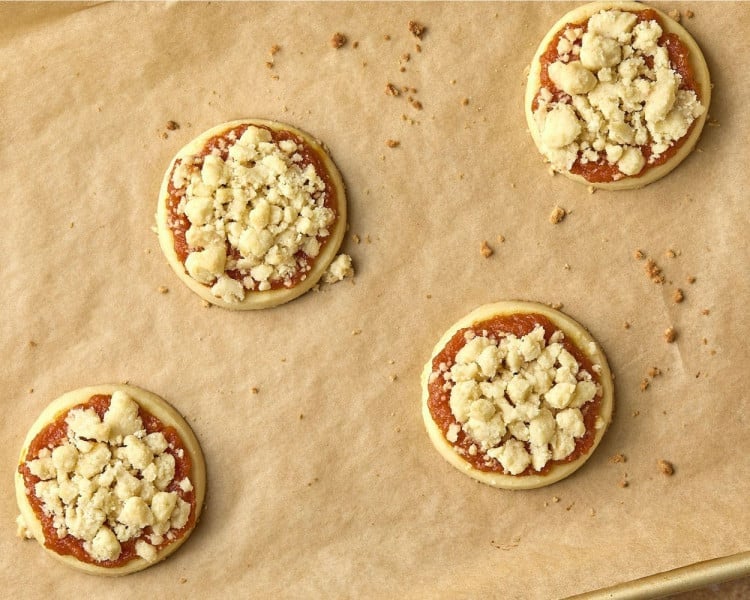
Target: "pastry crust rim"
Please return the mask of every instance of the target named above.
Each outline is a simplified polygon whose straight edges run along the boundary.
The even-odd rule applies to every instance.
[[[606,356],[596,340],[582,325],[564,313],[537,302],[518,300],[510,300],[481,305],[451,325],[436,344],[422,372],[421,380],[422,394],[422,415],[429,438],[441,456],[460,471],[474,479],[493,487],[512,490],[533,489],[553,484],[567,477],[583,466],[596,450],[611,422],[614,408],[614,387],[612,375]],[[547,473],[536,475],[510,475],[502,473],[481,471],[457,454],[433,419],[428,406],[429,394],[429,378],[432,371],[432,362],[457,331],[496,316],[531,313],[540,314],[550,319],[593,363],[602,365],[599,375],[602,391],[602,397],[598,416],[603,425],[596,431],[593,445],[585,454],[570,462],[553,465]],[[594,353],[589,351],[589,342],[594,342]]]
[[[602,10],[617,9],[629,12],[637,12],[649,9],[654,10],[661,19],[661,25],[664,32],[677,34],[682,42],[689,49],[689,61],[694,71],[695,79],[700,89],[700,100],[706,110],[693,122],[687,137],[675,154],[661,165],[647,169],[643,176],[626,176],[615,182],[590,182],[582,176],[565,171],[554,171],[570,179],[596,189],[611,190],[625,190],[638,189],[655,182],[664,177],[682,163],[693,150],[701,134],[709,112],[711,97],[711,83],[709,70],[703,53],[696,41],[686,29],[662,11],[652,6],[631,1],[610,2],[593,2],[575,8],[564,15],[549,29],[539,45],[531,62],[524,100],[524,109],[528,128],[534,141],[535,146],[546,163],[541,150],[541,139],[531,107],[534,99],[541,86],[540,73],[540,57],[546,50],[552,39],[566,24],[579,22]]]
[[[215,125],[190,141],[177,152],[171,160],[163,178],[159,193],[156,216],[157,230],[160,246],[171,268],[185,285],[203,299],[215,305],[232,310],[256,310],[274,307],[290,301],[304,294],[316,285],[336,256],[344,239],[347,225],[347,204],[345,184],[339,171],[324,144],[320,142],[307,133],[289,124],[271,120],[248,118],[230,121]],[[244,300],[237,302],[227,302],[211,294],[210,287],[195,280],[188,274],[183,263],[179,258],[174,248],[174,237],[167,223],[168,216],[167,201],[169,195],[168,186],[176,161],[201,151],[209,139],[241,125],[253,125],[277,131],[287,131],[300,138],[316,152],[324,165],[336,191],[336,222],[307,277],[291,288],[281,288],[263,291],[255,290],[245,290]]]
[[[175,408],[161,397],[147,390],[134,386],[122,384],[101,384],[72,390],[58,397],[45,407],[29,429],[22,446],[17,467],[25,463],[30,444],[43,428],[58,417],[62,413],[78,405],[86,402],[93,396],[99,394],[110,395],[117,391],[124,392],[164,425],[174,427],[191,459],[191,480],[195,494],[195,518],[192,526],[178,539],[158,551],[154,561],[149,561],[137,556],[124,565],[116,567],[107,567],[81,561],[72,555],[62,555],[47,547],[41,524],[28,500],[23,476],[16,467],[14,478],[16,498],[19,510],[28,530],[47,553],[69,566],[89,574],[109,576],[120,576],[140,571],[161,562],[177,550],[191,535],[200,518],[205,497],[206,487],[206,471],[205,460],[198,440],[187,422]]]

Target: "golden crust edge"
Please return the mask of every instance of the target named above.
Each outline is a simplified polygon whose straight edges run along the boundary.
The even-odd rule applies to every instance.
[[[690,59],[701,93],[701,101],[706,109],[693,125],[691,133],[675,154],[662,165],[649,169],[643,177],[626,177],[616,182],[594,183],[587,181],[584,177],[565,171],[555,171],[572,180],[597,189],[610,190],[625,190],[642,188],[664,177],[684,161],[694,148],[702,132],[709,111],[711,99],[711,87],[710,74],[703,52],[691,34],[682,26],[658,8],[637,2],[623,1],[625,2],[593,2],[578,7],[565,14],[549,29],[539,45],[530,65],[524,100],[524,109],[528,128],[537,149],[543,159],[540,136],[531,108],[533,99],[541,85],[539,60],[554,36],[564,25],[591,17],[596,12],[613,8],[628,11],[637,11],[652,9],[660,16],[664,30],[668,33],[676,33],[688,48]]]
[[[157,230],[160,247],[173,271],[186,286],[203,299],[215,305],[232,310],[256,310],[275,307],[295,299],[308,291],[317,284],[339,251],[345,235],[347,224],[347,206],[346,191],[342,176],[324,144],[320,142],[307,133],[289,124],[263,119],[240,119],[219,124],[205,131],[182,147],[171,160],[163,178],[159,193],[156,216]],[[298,136],[317,151],[330,175],[336,189],[338,214],[336,224],[325,246],[316,259],[314,266],[305,279],[291,289],[284,288],[264,291],[246,291],[245,297],[241,302],[230,303],[214,296],[210,291],[210,287],[197,282],[189,276],[174,249],[174,238],[167,224],[167,212],[168,184],[175,162],[182,157],[194,154],[202,149],[207,140],[230,129],[245,124],[267,127],[276,131],[288,131]]]
[[[42,527],[27,498],[23,477],[16,467],[14,476],[15,490],[18,507],[28,530],[47,553],[66,565],[89,574],[108,576],[121,576],[140,571],[161,562],[173,553],[189,538],[199,521],[205,499],[206,487],[206,471],[205,460],[199,443],[189,424],[175,408],[160,396],[139,387],[122,384],[101,384],[72,390],[55,399],[41,412],[28,431],[21,450],[17,467],[24,462],[30,444],[39,432],[61,413],[90,399],[93,395],[100,394],[110,395],[117,390],[126,393],[164,424],[175,428],[183,442],[192,462],[192,481],[195,492],[195,506],[196,516],[192,527],[178,540],[158,551],[155,559],[149,562],[139,557],[120,567],[105,567],[83,562],[70,555],[61,555],[46,547]]]
[[[440,455],[449,463],[463,473],[478,481],[497,488],[515,490],[540,488],[557,482],[574,473],[591,457],[601,441],[612,419],[614,404],[614,386],[611,372],[606,356],[596,340],[582,325],[567,315],[540,303],[521,300],[510,300],[497,302],[480,306],[453,324],[443,335],[433,349],[430,358],[423,368],[421,379],[422,395],[422,415],[429,438]],[[592,361],[601,365],[600,379],[602,387],[602,399],[599,415],[604,425],[597,430],[592,447],[586,454],[571,462],[553,466],[547,474],[539,475],[517,476],[486,472],[475,468],[453,450],[432,418],[428,405],[429,392],[428,383],[434,357],[441,351],[456,332],[463,328],[499,315],[537,313],[547,317],[568,337],[572,338],[576,344]],[[595,348],[592,354],[589,349],[589,342],[594,342]]]

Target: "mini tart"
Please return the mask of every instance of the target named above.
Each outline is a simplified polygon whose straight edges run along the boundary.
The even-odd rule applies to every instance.
[[[243,310],[268,308],[290,301],[312,288],[326,271],[336,255],[346,231],[346,200],[344,183],[339,172],[323,145],[308,134],[289,125],[267,120],[246,119],[224,123],[207,130],[180,150],[169,165],[161,185],[156,216],[160,245],[172,269],[189,288],[209,302],[225,308]]]
[[[700,135],[707,117],[711,98],[711,82],[705,58],[692,36],[680,25],[661,11],[637,2],[593,2],[572,10],[555,23],[544,38],[531,62],[524,103],[528,127],[538,149],[555,170],[576,181],[595,188],[618,190],[639,188],[657,181],[678,166],[692,151]],[[606,143],[611,149],[590,146],[586,149],[579,147],[587,135],[586,143],[594,144],[596,125],[583,113],[589,110],[575,105],[575,111],[568,111],[576,116],[581,130],[571,143],[571,114],[556,114],[556,122],[566,122],[567,133],[561,135],[544,134],[546,120],[535,114],[544,91],[543,79],[547,81],[553,93],[545,115],[550,115],[549,107],[561,102],[572,107],[583,96],[587,101],[592,90],[584,91],[591,85],[600,88],[614,72],[614,83],[620,83],[619,63],[596,72],[596,59],[587,69],[595,78],[571,69],[568,73],[576,73],[576,79],[570,79],[567,92],[558,88],[542,61],[584,64],[580,60],[581,37],[571,43],[578,49],[560,55],[559,44],[566,30],[575,30],[578,26],[585,34],[590,18],[600,12],[610,10],[639,14],[645,19],[655,19],[663,32],[656,45],[668,48],[670,70],[679,74],[678,100],[671,103],[655,95],[650,110],[627,112],[628,124],[633,126],[635,136],[617,123],[615,128],[610,127],[614,122],[604,115],[605,124],[597,130],[606,134]],[[626,80],[627,91],[636,95],[636,88],[627,83],[646,76],[642,69],[635,78]],[[638,134],[639,123],[633,121],[633,112],[638,113],[645,132]],[[632,107],[647,104],[645,99],[633,96]],[[686,129],[681,137],[674,139],[663,132],[670,131],[676,134]],[[676,122],[678,113],[684,124],[672,129],[671,123]],[[602,167],[598,174],[592,172],[592,164],[598,162]],[[661,139],[656,141],[649,126],[649,116],[654,130]],[[658,77],[652,63],[650,78]],[[691,91],[695,93],[697,102],[686,95]],[[563,75],[560,68],[556,74],[559,82]],[[621,96],[619,109],[626,105]],[[662,115],[664,106],[668,106],[666,116]],[[569,45],[562,39],[563,49]],[[642,56],[644,51],[632,50]],[[693,79],[683,77],[689,73]],[[653,162],[649,162],[653,150]],[[653,63],[654,56],[647,58]],[[603,113],[597,108],[594,112]]]
[[[68,392],[46,407],[31,427],[24,442],[15,476],[15,489],[19,511],[19,536],[36,539],[53,557],[74,568],[91,574],[118,576],[140,571],[168,557],[185,542],[198,522],[205,496],[206,478],[205,462],[197,439],[183,417],[163,399],[153,393],[129,385],[99,385]],[[123,540],[115,558],[94,558],[91,548],[96,543],[98,549],[105,547],[119,527]],[[57,488],[52,494],[62,510],[62,517],[57,518],[47,502],[48,495],[36,493],[39,483]],[[79,418],[74,435],[69,419],[82,416],[89,408],[100,415],[100,425]],[[105,500],[87,505],[86,493],[81,491],[80,482],[94,487],[93,497]],[[94,540],[74,535],[72,528],[97,528]],[[150,455],[152,468],[138,468],[129,461],[149,460]],[[134,525],[133,517],[147,519],[149,514],[153,525]],[[151,499],[144,501],[146,481],[151,481]],[[98,510],[102,523],[92,525],[89,520]],[[143,430],[132,435],[126,433],[141,423]],[[122,533],[127,526],[133,527],[130,540]],[[73,511],[69,529],[65,509]],[[116,405],[121,409],[102,419]],[[154,450],[144,455],[143,447]],[[110,507],[105,517],[103,506]],[[137,553],[138,547],[146,558]]]
[[[422,373],[422,414],[429,437],[438,452],[452,465],[472,478],[495,487],[509,489],[530,489],[549,485],[570,475],[586,462],[601,440],[612,418],[613,406],[613,382],[605,355],[593,338],[581,325],[563,313],[538,303],[522,301],[503,301],[479,307],[449,328],[436,345]],[[545,384],[530,374],[536,369],[547,372],[557,364],[566,365],[547,385],[548,391],[541,394],[535,386]],[[533,357],[536,352],[541,353],[530,362],[524,356]],[[574,370],[573,383],[568,381]]]

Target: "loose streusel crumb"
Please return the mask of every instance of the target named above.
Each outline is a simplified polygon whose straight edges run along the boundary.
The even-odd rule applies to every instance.
[[[701,314],[705,316],[709,315],[710,314],[710,310],[707,308],[705,308],[701,310]]]
[[[694,13],[693,11],[688,9],[688,10],[685,11],[685,15],[688,19],[692,19],[694,17]]]
[[[588,186],[588,193],[590,194],[594,194],[596,192],[596,188],[593,187],[595,186]]]
[[[672,327],[667,328],[664,333],[664,338],[667,343],[672,343],[676,340],[677,336],[677,334],[674,328]]]
[[[359,41],[355,41],[352,43],[352,47],[355,49],[357,49],[359,46]]]
[[[556,496],[553,496],[551,500],[552,500],[553,503],[557,503],[560,502],[560,498]]]
[[[272,45],[268,53],[272,56],[276,55],[281,49],[281,46],[277,44],[273,44],[275,45]]]
[[[481,244],[480,249],[480,253],[484,258],[488,258],[492,255],[494,251],[493,250],[488,244],[486,240],[484,240]]]
[[[394,85],[390,83],[387,83],[385,89],[385,94],[390,96],[394,96],[395,97],[400,95],[400,90]]]
[[[398,378],[399,377],[395,374],[391,374],[389,377],[389,378],[391,382],[395,382]]]
[[[618,482],[618,486],[623,489],[628,487],[629,485],[629,483],[626,477],[624,477]]]
[[[408,24],[408,28],[411,33],[416,37],[421,40],[426,30],[426,27],[418,22],[410,20]]]
[[[258,387],[252,387],[251,389],[251,393],[255,395],[259,394],[259,390],[260,391]]]
[[[662,374],[661,370],[657,367],[656,366],[652,366],[648,371],[648,376],[652,378],[654,378]]]
[[[684,294],[682,290],[678,287],[673,293],[673,299],[674,303],[679,303],[683,302],[684,298]]]
[[[624,321],[626,322],[623,322],[623,328],[626,329],[630,329],[631,326],[629,322],[628,321]]]
[[[210,308],[212,306],[211,303],[206,300],[202,300],[201,303],[202,307],[206,308]]]
[[[641,260],[645,258],[645,255],[642,250],[638,249],[637,249],[633,251],[633,258],[637,260]]]
[[[679,255],[678,254],[678,253],[672,249],[668,249],[665,253],[665,256],[668,258],[674,258]]]
[[[362,330],[358,328],[354,329],[351,332],[353,336],[360,335],[362,332]]]
[[[661,472],[665,475],[670,476],[674,474],[674,467],[672,463],[668,461],[662,459],[658,461],[658,466]]]
[[[665,278],[662,273],[661,269],[654,260],[648,259],[644,267],[647,274],[651,280],[655,283],[660,284],[664,284]]]
[[[496,239],[498,243],[504,243],[506,239],[502,234],[499,234]]]
[[[158,288],[158,292],[162,294],[164,294],[168,293],[169,289],[165,286],[159,286]]]
[[[555,310],[561,310],[563,307],[563,303],[559,302],[548,303],[549,307]]]
[[[330,41],[331,46],[335,49],[339,49],[345,45],[347,41],[347,37],[343,34],[338,32],[333,35]]]
[[[266,68],[271,69],[275,66],[274,65],[273,61],[266,61],[265,64]]]
[[[649,388],[650,383],[649,379],[645,378],[640,382],[640,389],[641,391],[645,391]]]
[[[187,582],[187,578],[185,577],[180,577],[179,582],[181,584],[183,584]]]
[[[167,130],[173,131],[179,129],[179,124],[173,120],[168,120],[165,126]]]
[[[356,244],[360,244],[361,242],[360,236],[356,234],[352,234],[352,239]]]
[[[415,44],[415,50],[417,53],[421,53],[422,52],[422,48],[420,44],[416,43],[418,44]]]
[[[466,106],[469,104],[469,98],[464,97],[464,98],[461,99],[461,105]]]
[[[421,102],[417,100],[413,99],[410,101],[412,106],[417,110],[422,110],[423,108],[423,106]]]
[[[391,39],[391,36],[389,34],[385,34],[384,36],[383,34],[383,40],[388,41],[392,40]]]
[[[557,224],[561,222],[565,218],[566,214],[565,209],[561,207],[556,205],[552,211],[549,216],[549,222],[553,224]]]
[[[617,464],[618,463],[624,463],[628,460],[627,459],[625,455],[621,453],[618,453],[609,458],[609,462]]]
[[[632,417],[638,417],[640,415],[640,411],[636,410],[633,410],[631,414]]]
[[[687,278],[687,282],[690,284],[694,284],[696,281],[696,277],[694,276],[688,276]]]
[[[388,139],[386,142],[386,146],[390,148],[395,148],[399,146],[400,142],[396,140],[392,139]]]
[[[668,12],[669,17],[670,17],[674,20],[679,23],[681,18],[680,12],[678,10],[674,9]]]

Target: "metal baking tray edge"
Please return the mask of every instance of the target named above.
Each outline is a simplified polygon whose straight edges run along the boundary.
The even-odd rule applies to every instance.
[[[659,598],[741,578],[750,575],[750,551],[704,561],[601,589],[569,597],[564,600],[638,600]]]

